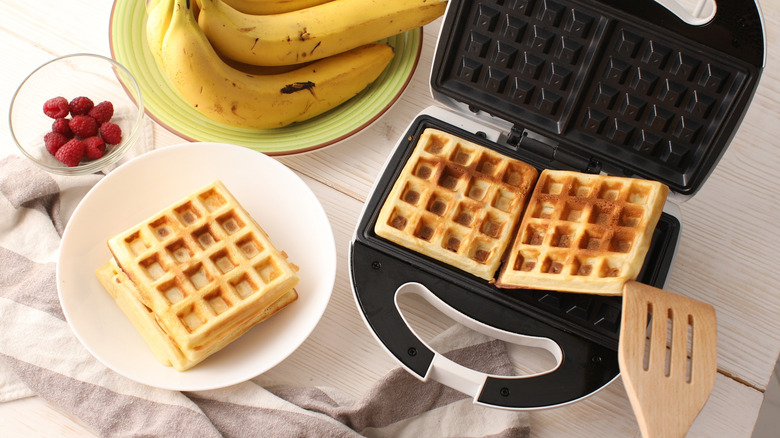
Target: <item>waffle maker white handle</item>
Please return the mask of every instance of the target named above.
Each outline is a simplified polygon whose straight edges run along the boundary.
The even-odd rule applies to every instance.
[[[717,6],[715,0],[699,0],[692,9],[676,0],[654,0],[660,5],[664,7],[676,15],[685,22],[691,25],[704,25],[710,22],[714,17],[717,10]]]
[[[484,335],[513,344],[545,349],[552,354],[556,361],[555,367],[543,372],[516,377],[512,379],[530,378],[552,372],[560,366],[563,359],[563,352],[558,344],[550,339],[519,334],[498,329],[470,318],[452,308],[420,283],[411,282],[403,285],[395,292],[395,303],[399,313],[410,330],[419,338],[419,336],[401,311],[399,301],[405,295],[413,294],[422,298],[445,315],[462,325]],[[425,380],[432,379],[473,397],[476,403],[486,380],[491,375],[468,368],[449,359],[437,352],[426,375]],[[421,340],[429,348],[434,351],[432,347]]]

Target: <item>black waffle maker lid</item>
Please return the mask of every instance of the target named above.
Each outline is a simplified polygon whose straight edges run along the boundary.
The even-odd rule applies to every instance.
[[[541,153],[583,163],[580,167],[589,171],[646,178],[666,183],[673,192],[689,195],[697,191],[725,152],[752,99],[765,62],[764,34],[758,6],[751,0],[719,0],[714,8],[714,17],[703,25],[690,25],[655,0],[486,0],[450,0],[434,59],[430,85],[437,99],[454,101],[513,124],[509,141],[521,148],[535,148]],[[675,0],[663,0],[674,6]]]
[[[671,11],[674,0],[449,0],[434,58],[430,86],[436,100],[461,110],[456,112],[438,108],[415,119],[390,157],[365,206],[349,251],[350,278],[356,302],[366,324],[379,341],[412,375],[441,382],[472,396],[477,404],[510,409],[544,408],[573,402],[600,390],[620,373],[616,357],[621,298],[539,291],[498,291],[489,283],[379,238],[373,231],[378,212],[420,133],[426,128],[438,128],[544,168],[559,168],[659,180],[683,196],[695,194],[727,148],[752,99],[765,61],[764,34],[758,5],[749,0],[720,0],[704,24],[688,24]],[[547,345],[559,364],[555,369],[531,377],[490,376],[464,368],[435,352],[413,332],[399,310],[398,298],[408,293],[417,294],[459,323],[508,342],[543,345],[549,339],[558,347]],[[679,220],[665,213],[657,226],[639,281],[662,288],[679,237]],[[486,140],[478,126],[484,119],[505,133],[501,139]],[[456,115],[459,121],[452,125],[448,115]]]

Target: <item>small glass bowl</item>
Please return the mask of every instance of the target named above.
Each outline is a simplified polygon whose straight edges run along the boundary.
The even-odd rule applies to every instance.
[[[79,53],[56,58],[40,66],[23,81],[12,98],[9,113],[10,131],[21,152],[39,166],[49,172],[64,175],[80,175],[96,173],[117,162],[141,137],[142,124],[144,113],[141,91],[135,79],[127,69],[112,59],[100,55]],[[114,116],[110,121],[119,125],[122,131],[122,141],[116,145],[106,145],[105,155],[95,160],[82,160],[78,166],[69,167],[58,160],[45,149],[44,136],[52,130],[53,119],[44,114],[43,106],[46,101],[57,96],[65,97],[69,101],[82,95],[92,99],[95,105],[103,101],[111,101],[114,107]]]

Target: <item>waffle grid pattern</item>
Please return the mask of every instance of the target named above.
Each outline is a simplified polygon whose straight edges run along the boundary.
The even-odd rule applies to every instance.
[[[483,279],[492,280],[538,174],[535,168],[523,162],[509,158],[484,147],[436,129],[428,128],[421,134],[415,149],[395,183],[379,214],[375,229],[377,235],[436,259],[460,268]]]
[[[586,103],[573,126],[578,134],[584,134],[587,138],[619,146],[624,150],[649,158],[655,164],[676,172],[682,172],[696,164],[703,152],[713,144],[717,129],[722,123],[734,94],[746,80],[746,73],[722,59],[709,59],[703,54],[677,48],[674,42],[637,33],[624,23],[620,23],[606,45],[607,49],[599,64],[595,65],[596,79],[584,93]]]
[[[171,207],[109,240],[109,247],[115,259],[136,286],[140,301],[154,312],[165,329],[191,360],[199,354],[193,350],[208,348],[236,326],[266,308],[285,293],[291,290],[298,281],[296,270],[286,259],[286,255],[277,250],[264,232],[218,180]]]
[[[557,134],[574,143],[583,145],[594,153],[640,169],[655,169],[656,179],[682,185],[696,172],[707,172],[697,168],[711,149],[719,148],[717,136],[735,98],[748,79],[748,70],[718,53],[690,42],[673,41],[660,30],[646,29],[623,20],[608,11],[590,8],[574,0],[504,0],[482,1],[464,0],[458,3],[462,15],[451,33],[455,36],[439,80],[443,89],[456,94],[457,99],[535,131]]]
[[[451,79],[492,97],[510,115],[508,119],[512,120],[512,113],[528,113],[542,115],[535,119],[546,129],[556,132],[562,131],[581,88],[582,79],[597,47],[591,40],[599,41],[603,36],[603,31],[607,18],[579,5],[575,8],[562,1],[511,0],[487,2],[467,1],[465,7],[462,36],[458,42],[456,58]]]
[[[658,182],[547,169],[542,172],[506,261],[497,282],[497,287],[561,290],[619,295],[625,282],[638,275],[650,244],[652,233],[660,217],[668,188]]]

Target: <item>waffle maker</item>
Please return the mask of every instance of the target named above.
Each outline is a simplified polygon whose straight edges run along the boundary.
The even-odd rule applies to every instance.
[[[599,390],[618,376],[617,348],[621,314],[621,297],[526,290],[501,290],[486,281],[378,237],[372,230],[380,209],[424,128],[438,128],[538,167],[654,179],[669,185],[672,194],[652,238],[652,243],[638,281],[662,288],[670,269],[681,226],[675,205],[696,193],[722,156],[749,106],[765,63],[764,33],[758,5],[748,0],[703,0],[695,13],[688,13],[673,0],[450,0],[437,44],[430,82],[432,95],[439,104],[418,114],[394,149],[368,198],[349,249],[349,264],[353,293],[364,321],[378,340],[409,372],[422,380],[433,379],[472,396],[476,404],[507,409],[531,409],[557,406],[579,400]],[[464,325],[498,339],[548,349],[558,362],[554,370],[521,377],[487,375],[464,367],[435,352],[412,331],[398,308],[398,297],[408,293],[420,295],[445,314]]]

